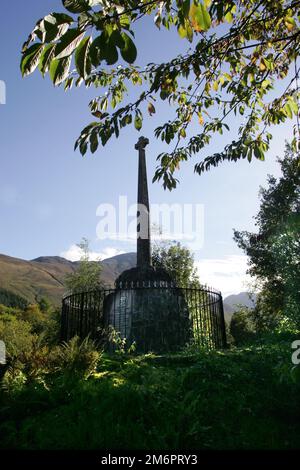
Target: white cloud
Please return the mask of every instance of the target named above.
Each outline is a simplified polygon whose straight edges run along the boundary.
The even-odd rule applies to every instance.
[[[94,261],[101,260],[125,253],[124,252],[115,248],[110,247],[106,247],[102,252],[92,251],[90,253],[90,260]],[[68,250],[64,251],[60,254],[60,256],[71,261],[79,261],[82,255],[82,250],[75,244],[74,244],[70,246]]]
[[[251,281],[250,276],[246,274],[247,266],[247,256],[239,255],[230,255],[223,258],[213,259],[204,259],[195,263],[199,273],[200,281],[222,292],[223,297],[243,291],[249,290]],[[125,252],[112,247],[107,247],[100,252],[94,251],[90,251],[90,260],[101,260],[115,256]],[[59,255],[71,261],[76,261],[80,260],[82,253],[79,247],[75,243],[69,247],[70,248]]]
[[[224,297],[244,291],[249,290],[249,286],[251,282],[251,277],[246,274],[247,267],[247,256],[239,255],[230,255],[223,258],[215,259],[206,259],[196,262],[201,282],[213,287],[221,291]]]

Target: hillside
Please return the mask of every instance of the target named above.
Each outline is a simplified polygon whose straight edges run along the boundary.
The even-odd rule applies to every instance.
[[[30,302],[34,302],[42,297],[46,297],[55,305],[60,305],[62,297],[65,291],[64,284],[64,279],[67,274],[74,272],[78,263],[70,261],[58,256],[44,256],[28,261],[0,254],[0,295],[1,289],[25,299]],[[105,259],[101,262],[102,268],[102,277],[106,286],[113,286],[115,280],[120,273],[135,266],[136,264],[136,253],[127,253]],[[225,318],[229,321],[237,305],[241,304],[252,308],[254,304],[246,291],[241,293],[229,296],[224,299],[224,304]]]
[[[78,262],[72,262],[57,256],[47,256],[28,261],[3,255],[0,255],[0,288],[26,299],[30,302],[34,302],[41,297],[47,297],[54,305],[60,305],[61,299],[65,291],[63,282],[66,275],[73,272],[76,268]],[[129,253],[116,256],[102,261],[102,276],[104,281],[108,286],[112,286],[116,277],[124,270],[134,266],[136,261],[136,253]]]
[[[227,321],[230,321],[233,314],[239,305],[241,305],[250,308],[254,308],[255,306],[256,300],[256,296],[257,295],[253,294],[253,299],[248,292],[241,292],[238,294],[234,294],[229,296],[224,299],[224,307],[225,317]]]

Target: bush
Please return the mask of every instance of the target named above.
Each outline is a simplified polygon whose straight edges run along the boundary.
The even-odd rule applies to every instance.
[[[31,325],[27,322],[23,320],[18,319],[14,316],[9,314],[2,314],[0,317],[0,336],[1,340],[5,342],[8,360],[12,360],[18,358],[22,354],[30,352],[32,344],[32,338],[33,338]]]
[[[62,372],[67,376],[80,376],[87,378],[91,373],[95,371],[96,367],[101,356],[101,354],[97,349],[96,344],[87,337],[82,342],[79,337],[75,336],[69,342],[65,342],[61,345],[56,347],[52,352],[51,359],[54,370]]]
[[[246,307],[242,307],[237,311],[232,316],[229,329],[230,333],[234,340],[235,346],[241,346],[249,343],[253,341],[255,337],[255,332],[254,327],[251,316],[251,310]]]
[[[11,447],[22,449],[154,449],[291,449],[299,446],[300,432],[300,418],[298,400],[300,385],[294,382],[291,377],[290,343],[281,343],[259,347],[255,346],[223,352],[217,351],[203,352],[193,357],[181,355],[158,356],[150,355],[131,357],[103,355],[97,371],[84,380],[81,375],[73,376],[74,380],[66,380],[62,367],[59,374],[52,376],[45,387],[40,383],[27,383],[22,386],[22,373],[15,377],[15,388],[19,387],[18,394],[5,394],[3,405],[0,409],[0,433],[4,437],[0,442],[0,448]],[[73,339],[66,355],[65,365],[77,362],[79,339]],[[283,370],[282,365],[287,366],[287,371]]]
[[[4,304],[5,306],[24,309],[28,305],[28,301],[22,297],[12,292],[2,288],[0,288],[0,304]]]

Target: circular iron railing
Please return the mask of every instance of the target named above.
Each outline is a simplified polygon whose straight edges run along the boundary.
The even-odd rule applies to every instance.
[[[108,349],[114,349],[114,345],[111,339],[111,332],[116,333],[121,340],[125,340],[128,346],[134,343],[138,352],[175,352],[190,344],[194,344],[200,348],[217,349],[226,347],[226,335],[222,297],[221,293],[208,287],[194,288],[179,288],[164,282],[148,284],[134,285],[127,283],[114,289],[101,289],[93,291],[70,294],[63,298],[61,326],[61,339],[66,341],[75,336],[82,338],[88,336],[97,341],[104,342]]]

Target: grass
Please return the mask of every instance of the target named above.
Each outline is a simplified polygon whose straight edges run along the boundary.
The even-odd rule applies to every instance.
[[[149,355],[133,357],[103,355],[94,373],[87,380],[56,374],[48,374],[43,380],[25,384],[13,393],[1,392],[0,423],[0,448],[37,449],[170,449],[292,449],[300,446],[300,410],[298,404],[300,387],[291,380],[290,343],[282,342],[276,345],[259,346],[221,352],[215,351],[186,355],[161,356]]]

